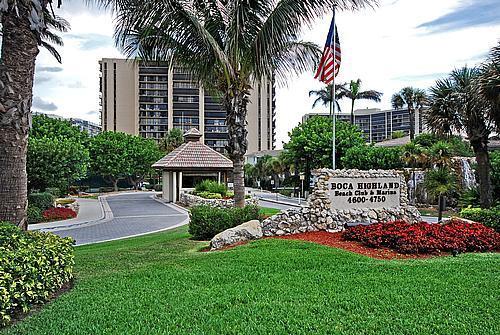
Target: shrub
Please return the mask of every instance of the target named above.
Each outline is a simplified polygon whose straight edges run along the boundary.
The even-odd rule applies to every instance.
[[[222,195],[218,193],[213,193],[206,191],[201,192],[197,193],[197,196],[207,199],[222,199]]]
[[[471,208],[472,207],[462,209],[460,213],[461,217],[466,219],[481,223],[486,226],[490,227],[494,229],[498,232],[500,232],[500,206],[491,209]]]
[[[73,252],[73,240],[69,238],[61,238],[51,233],[37,232],[25,232],[10,223],[0,222],[0,326],[5,326],[15,314],[28,312],[32,305],[45,302],[59,289],[73,278],[74,257]]]
[[[40,223],[41,222],[44,220],[41,209],[37,207],[33,206],[28,206],[27,210],[28,224]]]
[[[220,194],[221,196],[225,196],[228,190],[227,189],[226,185],[218,183],[214,181],[210,180],[203,180],[203,181],[199,183],[195,186],[195,190],[196,194],[203,192],[216,193]]]
[[[392,139],[397,139],[405,137],[405,135],[404,131],[400,130],[396,131],[395,130],[392,134]]]
[[[154,187],[153,187],[156,192],[161,192],[163,188],[164,187],[160,184],[156,184],[158,185],[154,185]]]
[[[55,200],[54,196],[50,193],[46,192],[41,192],[43,193],[31,193],[28,197],[28,205],[36,207],[42,209],[40,210],[45,210],[53,206],[54,200]]]
[[[400,147],[389,148],[385,147],[376,147],[369,145],[361,145],[363,146],[358,146],[348,149],[344,157],[341,158],[343,167],[347,169],[358,169],[362,170],[379,169],[399,169],[404,167],[402,150]]]
[[[293,190],[289,189],[283,189],[279,191],[279,195],[280,194],[284,196],[291,197],[293,192]]]
[[[60,189],[56,187],[49,187],[45,189],[45,192],[48,193],[52,194],[55,197],[60,197],[62,194]]]
[[[380,223],[367,226],[358,226],[350,228],[343,233],[343,237],[348,240],[358,241],[368,246],[377,248],[384,247],[390,248],[404,254],[427,253],[458,251],[462,252],[487,251],[500,250],[500,234],[490,228],[478,223],[467,223],[460,220],[454,219],[450,222],[445,224],[430,224],[423,222],[416,224],[410,224],[400,221],[385,223]]]
[[[210,206],[195,206],[190,209],[190,214],[189,233],[192,234],[195,239],[206,240],[210,239],[219,233],[225,230],[236,226],[248,221],[253,220],[260,219],[259,208],[256,206],[247,206],[243,208],[234,207],[228,208],[217,208]]]
[[[46,210],[42,213],[44,220],[49,221],[53,221],[69,219],[74,218],[78,215],[77,214],[74,210],[67,208],[59,207],[57,208],[50,208]]]

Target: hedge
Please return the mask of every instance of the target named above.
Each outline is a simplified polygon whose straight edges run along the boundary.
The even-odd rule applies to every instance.
[[[0,327],[8,324],[12,317],[18,314],[28,312],[33,305],[45,302],[51,298],[52,294],[73,279],[74,256],[73,251],[73,240],[69,238],[61,238],[51,233],[37,232],[32,231],[26,232],[7,222],[0,222]]]
[[[498,232],[500,232],[500,206],[491,209],[471,208],[472,207],[462,209],[460,213],[460,217],[477,222],[481,223],[486,226],[490,227],[494,229]]]
[[[248,221],[253,220],[260,219],[259,208],[256,206],[247,206],[243,208],[232,207],[230,208],[217,208],[210,206],[201,205],[199,206],[195,206],[190,209],[190,214],[189,233],[192,234],[195,239],[204,240],[209,240],[217,234],[225,230],[236,226]]]
[[[33,206],[29,205],[31,206],[28,206],[27,211],[28,224],[33,224],[42,222],[44,219],[42,214],[42,210],[37,207]]]
[[[204,180],[196,185],[195,186],[195,193],[200,193],[204,192],[213,193],[217,193],[221,195],[222,197],[226,196],[228,190],[225,184],[222,184],[215,181],[209,180]]]
[[[45,192],[41,192],[43,193],[32,193],[28,195],[28,202],[29,206],[37,207],[43,211],[53,206],[55,198],[51,193]]]

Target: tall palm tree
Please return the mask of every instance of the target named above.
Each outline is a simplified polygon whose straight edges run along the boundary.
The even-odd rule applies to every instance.
[[[257,82],[264,80],[273,80],[279,84],[285,83],[289,73],[296,74],[313,69],[321,54],[321,50],[315,44],[298,40],[304,25],[310,26],[316,18],[331,12],[334,5],[339,10],[352,10],[376,3],[376,0],[304,0],[300,1],[280,0],[222,0],[152,0],[150,1],[130,1],[119,9],[116,16],[116,43],[130,57],[139,56],[147,60],[160,60],[171,59],[186,69],[209,90],[220,93],[222,105],[227,114],[226,120],[229,136],[228,153],[234,164],[233,174],[236,206],[244,206],[243,160],[247,147],[246,117],[250,90]]]
[[[399,92],[393,95],[391,101],[394,109],[398,109],[406,107],[409,114],[410,124],[410,140],[413,140],[415,137],[415,112],[418,108],[420,114],[428,102],[427,95],[425,91],[417,88],[409,87],[405,87]]]
[[[52,0],[1,0],[0,5],[0,32],[2,39],[0,65],[0,221],[9,221],[26,230],[27,188],[26,161],[28,134],[31,116],[32,92],[35,68],[35,62],[40,46],[47,48],[60,62],[60,57],[53,45],[61,45],[63,41],[52,31],[65,31],[69,28],[67,22],[52,13]]]
[[[481,205],[486,208],[492,204],[492,195],[488,146],[489,137],[493,129],[489,107],[477,92],[476,81],[480,73],[479,69],[465,67],[452,71],[448,78],[438,80],[430,91],[430,107],[426,115],[428,126],[437,133],[449,135],[453,132],[465,132],[476,156],[480,190]]]
[[[377,102],[380,102],[382,97],[383,93],[374,90],[362,91],[361,92],[361,88],[362,82],[360,78],[355,81],[351,80],[351,82],[341,85],[339,92],[337,95],[337,99],[341,100],[342,99],[347,98],[351,100],[351,124],[354,124],[354,108],[356,100],[369,100]]]
[[[313,103],[312,108],[315,108],[318,104],[322,103],[320,104],[324,106],[329,106],[332,100],[332,95],[331,91],[333,86],[333,84],[331,84],[324,87],[319,90],[310,90],[309,93],[309,97],[313,96],[317,96],[314,102]],[[340,92],[342,86],[340,85],[335,85],[336,95],[337,97]],[[336,107],[338,112],[342,111],[341,110],[338,99],[336,99],[335,104],[336,102]]]
[[[500,133],[500,41],[497,46],[492,49],[490,56],[487,62],[484,63],[481,68],[481,73],[478,79],[478,85],[480,96],[490,103],[490,113],[491,117],[496,124],[497,130]]]

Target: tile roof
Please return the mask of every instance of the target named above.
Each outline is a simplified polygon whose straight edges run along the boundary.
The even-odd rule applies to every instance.
[[[232,161],[223,155],[204,144],[198,141],[188,141],[151,166],[154,168],[168,170],[211,169],[209,168],[218,169],[232,169],[233,165]]]

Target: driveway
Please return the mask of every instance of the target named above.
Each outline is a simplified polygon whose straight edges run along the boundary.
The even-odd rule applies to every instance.
[[[52,232],[63,237],[71,237],[76,240],[76,245],[90,244],[136,236],[152,233],[177,227],[188,223],[188,216],[187,212],[171,204],[165,204],[155,200],[152,193],[148,192],[138,192],[108,196],[103,199],[106,215],[104,219],[63,227],[42,230]]]

